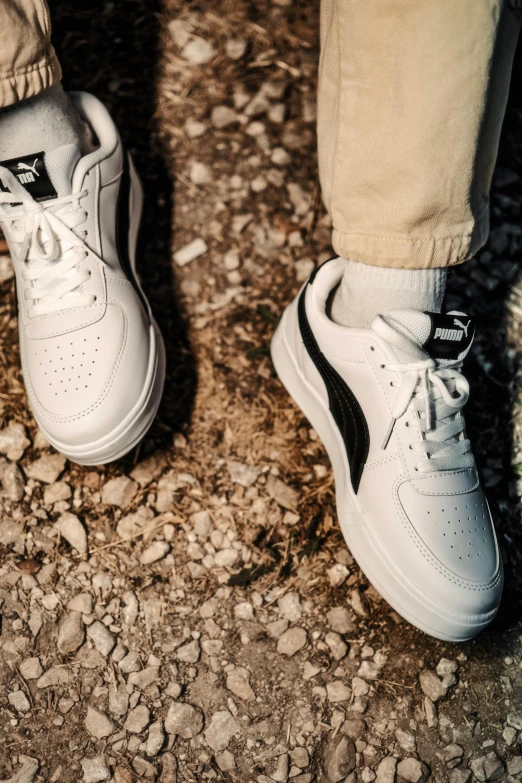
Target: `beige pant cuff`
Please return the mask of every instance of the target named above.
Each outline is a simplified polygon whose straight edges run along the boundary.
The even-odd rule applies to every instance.
[[[44,60],[17,70],[13,73],[0,75],[0,108],[5,108],[22,100],[30,98],[59,82],[62,76],[61,67],[53,49]]]
[[[488,214],[484,214],[476,224],[471,234],[451,237],[431,238],[405,238],[389,237],[339,231],[334,228],[332,242],[335,252],[340,256],[371,265],[385,267],[412,269],[439,268],[452,266],[462,263],[472,257],[486,242],[489,229]]]

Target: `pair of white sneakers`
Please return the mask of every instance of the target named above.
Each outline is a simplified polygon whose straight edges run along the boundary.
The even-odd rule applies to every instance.
[[[492,523],[465,431],[462,409],[468,398],[468,386],[460,368],[474,336],[471,321],[461,313],[442,315],[399,310],[377,318],[370,329],[348,329],[335,325],[327,314],[329,297],[342,278],[345,261],[333,259],[317,269],[285,313],[273,339],[272,354],[277,373],[324,443],[335,471],[338,513],[345,540],[369,579],[396,610],[421,629],[441,639],[462,640],[476,635],[496,614],[502,586],[502,568]],[[141,184],[106,108],[87,93],[72,93],[71,97],[100,144],[85,156],[73,145],[0,163],[0,223],[9,244],[16,274],[22,365],[30,403],[39,426],[50,442],[70,459],[85,466],[103,464],[124,455],[142,438],[154,419],[163,391],[165,368],[164,344],[136,275],[135,257],[142,202]]]

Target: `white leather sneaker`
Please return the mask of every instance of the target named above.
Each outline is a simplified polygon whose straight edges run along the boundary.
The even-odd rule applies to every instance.
[[[75,145],[0,163],[0,223],[9,245],[16,275],[22,367],[30,402],[39,427],[54,447],[79,464],[98,465],[117,459],[135,446],[151,425],[161,398],[166,367],[163,342],[135,273],[136,244],[142,204],[142,187],[129,156],[125,153],[116,128],[106,108],[94,97],[86,93],[71,93],[71,97],[92,130],[99,146],[83,158]]]
[[[327,315],[329,296],[341,281],[346,261],[333,258],[314,272],[294,302],[287,308],[272,340],[272,356],[279,377],[318,433],[329,455],[335,474],[337,509],[342,531],[350,550],[373,585],[404,618],[432,636],[453,642],[472,638],[493,619],[499,604],[503,580],[502,565],[487,501],[483,496],[462,413],[470,388],[460,369],[473,339],[473,322],[461,313],[435,314],[400,309],[376,318],[369,329],[347,328],[334,324]]]

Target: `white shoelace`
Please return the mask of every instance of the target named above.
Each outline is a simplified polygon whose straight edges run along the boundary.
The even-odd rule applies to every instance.
[[[74,231],[87,219],[87,214],[82,208],[80,202],[86,191],[66,196],[42,203],[35,200],[7,168],[0,166],[0,177],[10,192],[0,192],[0,203],[10,206],[9,211],[0,208],[0,219],[9,225],[10,239],[19,246],[18,255],[15,261],[22,266],[22,277],[28,284],[24,293],[25,299],[32,302],[28,309],[29,318],[45,315],[80,306],[88,306],[94,303],[96,296],[82,292],[81,287],[91,276],[90,270],[77,268],[90,253],[104,266],[104,261],[85,244],[86,231]]]
[[[372,326],[376,333],[400,350],[409,354],[416,353],[420,356],[417,361],[384,364],[384,368],[401,376],[400,383],[392,382],[399,389],[392,411],[392,418],[382,446],[385,450],[392,434],[396,421],[404,415],[412,403],[414,416],[406,423],[420,434],[419,440],[409,447],[423,456],[414,468],[423,473],[466,468],[475,465],[469,441],[464,434],[465,422],[461,411],[469,397],[469,383],[461,373],[462,361],[452,361],[440,365],[404,334],[400,333],[379,317]]]

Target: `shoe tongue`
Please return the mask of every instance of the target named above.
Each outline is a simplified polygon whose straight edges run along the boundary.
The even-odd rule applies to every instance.
[[[22,156],[5,161],[0,161],[0,165],[9,169],[16,177],[19,182],[36,201],[46,201],[67,195],[72,192],[72,176],[77,163],[81,155],[80,148],[72,143],[58,148],[49,153],[39,152]],[[8,190],[0,180],[0,188],[4,191]]]
[[[388,313],[384,318],[391,326],[398,325],[401,332],[412,338],[414,342],[433,358],[438,360],[440,364],[464,359],[472,345],[475,329],[473,321],[464,313],[453,311],[445,314],[410,310],[396,310]]]

